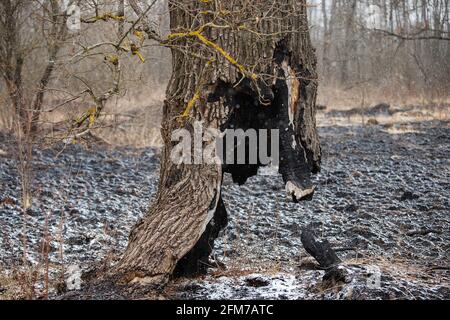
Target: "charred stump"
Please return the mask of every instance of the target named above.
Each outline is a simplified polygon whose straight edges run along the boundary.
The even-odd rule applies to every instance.
[[[325,269],[329,269],[339,264],[341,261],[337,256],[330,244],[326,239],[322,241],[317,240],[312,232],[308,230],[303,230],[301,236],[301,241],[305,249],[319,264],[321,268]]]
[[[322,280],[325,287],[332,287],[339,283],[346,281],[347,272],[340,265],[341,261],[334,250],[329,242],[325,239],[321,241],[317,240],[313,232],[306,229],[302,231],[301,237],[301,241],[306,251],[318,262],[321,269],[326,270]]]

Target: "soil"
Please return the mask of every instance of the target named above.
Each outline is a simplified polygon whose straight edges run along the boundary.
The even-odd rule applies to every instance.
[[[152,290],[136,289],[118,290],[106,285],[93,291],[77,290],[60,295],[54,292],[52,298],[88,299],[149,298],[212,299],[259,299],[450,299],[449,251],[450,247],[450,185],[449,174],[450,142],[450,121],[445,119],[398,122],[386,122],[394,113],[428,111],[424,106],[391,111],[393,108],[379,108],[382,115],[376,122],[345,122],[337,112],[322,113],[319,118],[319,129],[323,152],[323,169],[314,179],[317,189],[312,201],[293,203],[285,194],[283,183],[275,168],[263,168],[243,186],[232,184],[230,176],[225,176],[223,196],[229,216],[229,223],[216,242],[208,275],[193,279],[177,279],[164,289]],[[26,259],[35,266],[42,262],[41,250],[43,236],[47,230],[51,237],[50,248],[51,274],[53,278],[77,265],[84,273],[98,263],[112,263],[126,247],[128,233],[133,225],[146,211],[157,188],[158,172],[158,148],[141,149],[96,145],[90,148],[83,145],[56,146],[43,150],[36,150],[33,159],[33,205],[24,213],[20,205],[21,186],[14,141],[9,136],[2,134],[0,140],[0,269],[11,270],[23,267],[24,229],[26,236]],[[340,266],[345,277],[337,282],[324,279],[325,273],[302,247],[301,234],[306,227],[320,239],[326,239],[336,251],[342,262]],[[0,282],[0,300],[7,290]],[[377,118],[377,110],[364,114]]]

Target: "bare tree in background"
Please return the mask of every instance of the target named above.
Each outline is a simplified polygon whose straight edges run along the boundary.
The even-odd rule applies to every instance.
[[[58,54],[67,35],[66,19],[57,0],[47,1],[41,6],[36,6],[33,2],[5,0],[0,3],[0,71],[4,81],[18,121],[26,134],[36,131],[36,123],[43,105],[44,94],[54,70]],[[34,79],[35,83],[28,87],[23,75],[27,71],[24,67],[25,61],[31,57],[35,50],[44,49],[47,57],[44,67],[40,75]],[[33,20],[33,16],[39,17]],[[41,29],[41,33],[36,31]]]
[[[312,32],[312,42],[318,47],[323,92],[325,96],[330,87],[340,88],[344,92],[349,88],[367,87],[378,95],[383,91],[383,99],[388,99],[387,93],[399,95],[406,97],[410,96],[443,99],[447,96],[450,70],[449,57],[449,0],[434,0],[430,1],[416,0],[311,0],[312,11],[321,11],[320,15],[313,14],[310,23],[313,29],[320,29],[324,32]]]
[[[6,89],[1,92],[6,93],[13,108],[16,122],[20,122],[22,129],[31,133],[36,137],[42,137],[42,134],[35,134],[37,129],[45,129],[46,116],[75,103],[86,106],[84,112],[65,118],[72,121],[64,127],[75,134],[80,133],[87,123],[99,117],[108,100],[125,90],[126,74],[123,67],[129,68],[133,63],[142,68],[146,58],[142,48],[143,35],[133,27],[140,17],[131,16],[129,20],[125,19],[126,6],[124,1],[113,1],[105,0],[92,2],[78,1],[17,1],[7,0],[0,3],[0,72]],[[71,28],[70,23],[77,22],[72,16],[75,11],[80,13],[80,24],[77,29]],[[7,108],[4,103],[1,108]]]
[[[8,114],[8,105],[12,106],[12,128],[18,141],[18,155],[21,164],[23,203],[25,210],[31,205],[31,168],[33,148],[40,143],[64,141],[68,143],[88,134],[96,127],[98,118],[102,115],[108,101],[125,90],[123,65],[138,64],[142,66],[145,58],[142,52],[143,34],[133,27],[142,17],[133,16],[126,22],[124,1],[98,1],[94,2],[74,1],[44,1],[17,1],[7,0],[0,3],[0,66],[1,82],[6,89],[1,92],[8,97],[0,107],[3,114]],[[62,121],[57,123],[58,131],[54,132],[55,123],[49,122],[48,117],[64,107],[67,111]],[[78,29],[71,29],[69,23],[73,13],[70,8],[80,12]]]

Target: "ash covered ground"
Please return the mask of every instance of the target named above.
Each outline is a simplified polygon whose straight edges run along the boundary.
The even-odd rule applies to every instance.
[[[394,113],[374,109],[374,114],[361,115],[362,121],[349,121],[350,113],[324,113],[319,116],[319,129],[323,152],[322,172],[315,177],[317,188],[313,201],[295,204],[286,196],[281,176],[266,168],[241,187],[232,183],[230,177],[225,177],[223,195],[230,222],[216,242],[209,274],[200,278],[174,280],[162,296],[169,298],[194,299],[248,299],[263,298],[286,299],[450,299],[449,244],[450,214],[450,185],[449,174],[450,120],[392,121]],[[114,148],[103,144],[89,148],[82,145],[69,145],[61,152],[61,146],[36,151],[34,158],[34,200],[31,208],[24,214],[20,207],[20,176],[13,141],[3,134],[0,138],[0,264],[3,272],[20,267],[23,259],[24,229],[26,235],[27,259],[38,265],[43,260],[39,253],[46,228],[51,236],[50,257],[55,274],[62,267],[79,266],[83,271],[110,256],[118,256],[125,248],[129,231],[138,218],[144,214],[156,191],[159,165],[157,149]],[[303,227],[311,230],[321,239],[328,239],[340,258],[347,277],[340,283],[326,283],[322,281],[325,271],[318,268],[302,247],[300,237]],[[111,295],[93,292],[88,298],[124,298],[123,294]],[[393,110],[398,113],[428,112],[421,107]],[[0,298],[8,289],[0,280]]]

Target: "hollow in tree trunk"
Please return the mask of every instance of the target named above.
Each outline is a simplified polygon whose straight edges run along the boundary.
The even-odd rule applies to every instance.
[[[242,184],[251,176],[256,174],[261,163],[233,165],[227,164],[175,164],[171,159],[171,153],[178,142],[170,141],[173,131],[182,128],[194,134],[195,121],[202,121],[203,129],[212,128],[223,130],[230,128],[279,129],[280,160],[279,169],[285,183],[287,192],[295,201],[311,199],[314,189],[309,176],[319,170],[321,152],[315,124],[315,107],[317,84],[315,52],[311,45],[308,28],[305,0],[286,0],[228,1],[222,2],[208,1],[169,1],[171,24],[171,34],[168,38],[168,43],[172,48],[172,62],[173,72],[167,91],[161,131],[164,142],[161,160],[160,180],[157,194],[148,212],[132,229],[128,246],[116,270],[124,283],[150,283],[165,281],[172,275],[194,275],[205,271],[214,240],[227,222],[227,215],[221,195],[222,174],[230,172],[235,182]]]

